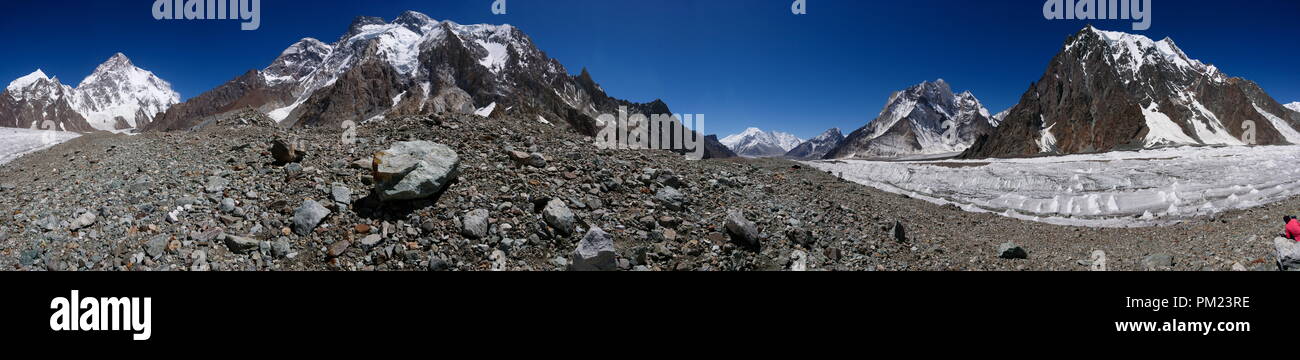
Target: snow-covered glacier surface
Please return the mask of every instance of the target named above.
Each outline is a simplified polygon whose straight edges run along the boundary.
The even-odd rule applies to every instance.
[[[940,204],[954,204],[968,211],[997,213],[1009,217],[1056,224],[1101,227],[1155,226],[1228,210],[1254,207],[1300,195],[1300,146],[1272,146],[1268,147],[1183,147],[1127,152],[1018,159],[914,161],[892,162],[849,160],[807,162],[812,166],[864,185]]]
[[[0,128],[0,165],[8,163],[26,154],[45,149],[80,136],[80,134],[73,132],[51,131],[14,128]]]

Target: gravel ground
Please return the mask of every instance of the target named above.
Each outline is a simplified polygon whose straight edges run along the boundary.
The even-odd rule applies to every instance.
[[[585,138],[535,121],[488,119],[472,116],[404,117],[360,125],[352,144],[336,131],[278,129],[258,114],[243,113],[198,131],[135,135],[91,134],[0,166],[0,270],[116,271],[449,270],[544,270],[599,269],[667,271],[799,270],[884,271],[1044,270],[1086,271],[1094,265],[1092,253],[1103,250],[1108,270],[1188,270],[1275,269],[1271,240],[1281,229],[1281,215],[1300,213],[1300,198],[1156,228],[1105,229],[1058,226],[966,212],[857,185],[791,161],[772,159],[687,160],[669,152],[598,150]],[[372,154],[411,139],[446,144],[459,155],[459,172],[447,190],[436,197],[405,201],[381,201]],[[297,139],[305,156],[287,164],[276,161],[272,143]],[[571,231],[564,220],[572,212]]]

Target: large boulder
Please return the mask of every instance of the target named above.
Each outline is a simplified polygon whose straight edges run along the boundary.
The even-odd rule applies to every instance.
[[[1027,259],[1029,254],[1020,246],[1012,242],[1007,242],[1002,244],[998,248],[998,253],[1000,258],[1005,259]]]
[[[293,140],[275,139],[270,149],[273,158],[277,164],[298,163],[306,156],[301,141]]]
[[[575,218],[573,213],[563,200],[556,199],[552,199],[547,204],[543,210],[543,218],[548,225],[555,229],[558,234],[564,236],[570,235],[574,232],[575,222]]]
[[[612,236],[597,227],[592,227],[579,243],[573,254],[569,267],[569,271],[614,271],[618,269],[617,264],[614,245]]]
[[[446,145],[426,141],[399,142],[388,149],[374,154],[374,177],[376,181],[376,193],[381,201],[395,201],[425,199],[439,195],[458,176],[460,157],[456,152]]]
[[[1284,238],[1276,238],[1274,241],[1277,264],[1280,270],[1287,271],[1300,270],[1300,244],[1295,241]]]
[[[675,211],[680,211],[684,209],[685,205],[688,201],[683,193],[675,188],[669,186],[661,188],[655,195],[655,200],[667,209]]]
[[[1141,263],[1146,270],[1157,270],[1171,268],[1174,266],[1175,262],[1173,257],[1166,253],[1155,253],[1157,254],[1152,254],[1142,259]]]
[[[743,213],[739,211],[733,210],[728,213],[725,224],[725,231],[729,234],[732,241],[743,247],[751,249],[759,249],[761,237],[756,225],[745,218]]]

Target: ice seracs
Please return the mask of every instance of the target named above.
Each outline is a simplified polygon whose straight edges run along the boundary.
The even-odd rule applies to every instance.
[[[1293,166],[1300,158],[1300,146],[1233,147],[1202,147],[1184,146],[1124,152],[1008,159],[909,161],[873,161],[855,160],[819,161],[807,163],[821,170],[843,175],[845,179],[880,189],[940,204],[954,204],[967,211],[988,212],[1021,219],[1068,225],[1111,227],[1159,225],[1230,210],[1250,208],[1288,199],[1300,194],[1300,168]]]
[[[802,143],[804,141],[793,135],[777,131],[767,132],[755,127],[751,127],[740,133],[723,138],[720,142],[738,155],[745,157],[777,157],[782,156]]]

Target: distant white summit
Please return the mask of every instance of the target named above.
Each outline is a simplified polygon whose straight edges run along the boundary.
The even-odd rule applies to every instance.
[[[1300,112],[1300,102],[1292,102],[1294,103],[1287,104],[1284,106],[1290,109],[1295,111]]]
[[[850,134],[835,148],[826,153],[826,159],[856,158],[895,158],[919,155],[934,155],[959,153],[968,148],[981,136],[992,132],[999,123],[970,91],[954,93],[948,83],[940,79],[935,81],[927,81],[893,93],[877,117],[865,126]]]
[[[720,142],[738,155],[744,157],[777,157],[782,156],[805,141],[791,134],[780,132],[767,132],[757,128],[751,127],[740,133],[723,138]]]

